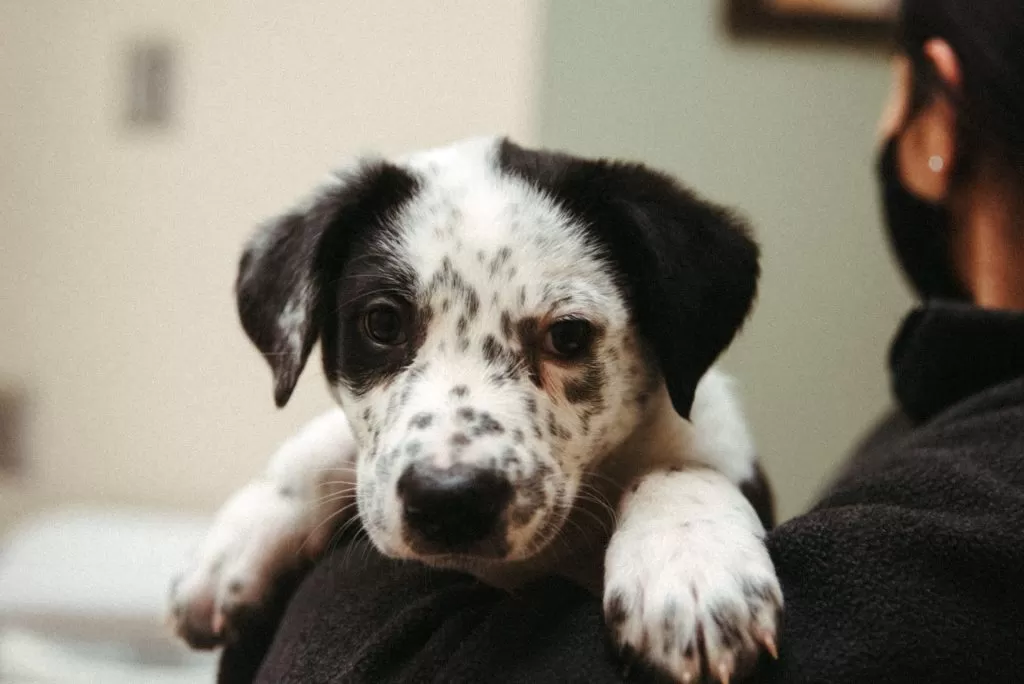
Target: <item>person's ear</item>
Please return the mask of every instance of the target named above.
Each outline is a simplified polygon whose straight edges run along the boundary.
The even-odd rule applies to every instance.
[[[310,202],[291,212],[258,228],[243,252],[236,281],[237,306],[243,329],[270,365],[273,374],[275,403],[280,407],[287,404],[314,344],[319,337],[324,316],[321,307],[324,292],[341,270],[354,241],[367,239],[396,207],[413,195],[419,182],[403,168],[384,162],[366,161],[343,173]]]
[[[639,165],[580,159],[562,154],[524,149],[505,139],[499,153],[501,169],[537,185],[583,223],[598,244],[604,247],[612,266],[619,271],[637,330],[654,351],[675,411],[688,419],[698,382],[731,341],[749,313],[755,296],[760,272],[759,251],[744,223],[728,210],[703,201],[666,175]]]
[[[899,142],[898,163],[903,184],[916,195],[933,202],[942,202],[947,198],[956,164],[958,115],[956,107],[949,94],[959,92],[961,83],[961,73],[958,59],[949,44],[939,39],[932,39],[924,46],[924,55],[935,74],[944,87],[933,94],[910,119],[906,120],[907,114],[904,110],[904,124]],[[909,103],[912,85],[908,74],[904,87],[904,102]]]

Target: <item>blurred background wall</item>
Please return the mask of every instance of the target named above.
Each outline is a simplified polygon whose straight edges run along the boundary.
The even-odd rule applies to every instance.
[[[281,211],[320,182],[347,155],[372,150],[395,152],[498,129],[531,141],[535,126],[539,7],[535,0],[447,0],[442,4],[395,0],[282,2],[278,0],[0,0],[0,246],[0,326],[0,378],[25,385],[31,402],[24,477],[0,483],[0,516],[61,501],[117,502],[210,508],[261,469],[278,441],[330,403],[314,361],[287,410],[274,410],[269,371],[238,326],[231,289],[241,245],[255,222]],[[170,38],[178,58],[173,122],[166,130],[139,132],[125,126],[126,54],[134,39]]]
[[[23,476],[0,478],[0,524],[18,512],[64,501],[115,502],[210,509],[263,466],[275,443],[328,402],[314,362],[286,411],[273,409],[269,373],[238,327],[231,290],[239,248],[253,223],[286,207],[347,155],[365,150],[402,151],[492,130],[574,151],[642,159],[675,172],[708,196],[744,209],[763,244],[765,273],[759,307],[725,364],[740,376],[747,405],[785,516],[803,509],[857,435],[887,405],[883,350],[907,302],[881,240],[872,174],[874,125],[887,83],[886,55],[875,49],[739,41],[726,35],[720,2],[576,0],[450,0],[442,4],[390,0],[280,2],[269,0],[31,0],[0,0],[0,384],[26,388],[30,407]],[[166,130],[139,132],[124,124],[125,54],[132,40],[151,36],[171,38],[177,53],[173,122]]]

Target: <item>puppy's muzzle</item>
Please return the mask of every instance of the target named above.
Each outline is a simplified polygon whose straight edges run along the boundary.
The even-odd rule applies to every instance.
[[[503,474],[493,469],[458,463],[445,468],[423,463],[413,463],[400,476],[397,485],[407,539],[412,547],[421,553],[471,553],[483,555],[500,555],[504,552],[506,528],[506,511],[513,495],[513,486]]]

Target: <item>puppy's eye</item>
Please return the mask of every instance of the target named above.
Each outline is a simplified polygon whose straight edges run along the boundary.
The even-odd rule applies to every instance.
[[[406,342],[406,332],[402,313],[398,307],[390,303],[383,303],[374,305],[365,311],[362,320],[362,324],[365,335],[372,341],[378,345],[390,347],[400,346]]]
[[[554,323],[549,329],[545,341],[545,347],[548,353],[565,360],[573,360],[587,353],[592,345],[594,334],[592,325],[588,321],[577,319],[565,319]]]

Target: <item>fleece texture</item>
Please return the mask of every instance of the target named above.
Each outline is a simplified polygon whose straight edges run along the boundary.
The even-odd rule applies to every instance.
[[[992,312],[952,303],[931,303],[908,316],[892,348],[891,369],[898,407],[864,442],[824,498],[813,509],[770,533],[769,546],[786,594],[786,613],[780,640],[781,658],[758,671],[755,681],[816,684],[1024,682],[1024,315]],[[473,682],[609,682],[643,678],[627,672],[607,647],[599,600],[564,580],[548,579],[509,595],[460,575],[389,561],[365,546],[347,544],[323,560],[300,585],[277,628],[255,633],[225,652],[221,672],[222,682],[298,683]]]

